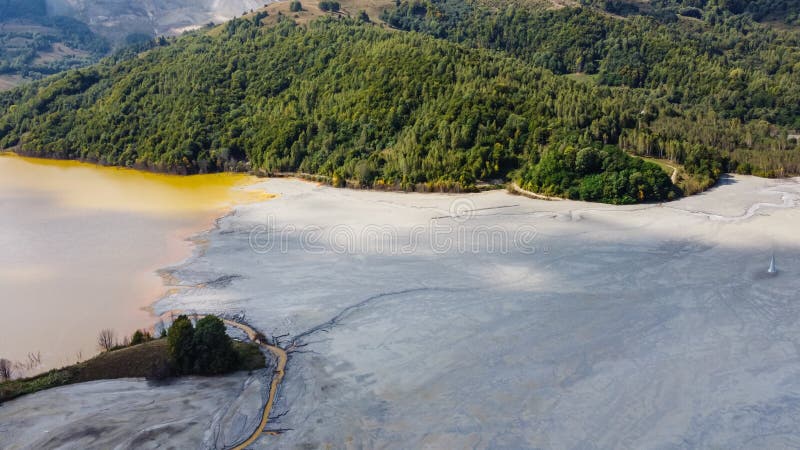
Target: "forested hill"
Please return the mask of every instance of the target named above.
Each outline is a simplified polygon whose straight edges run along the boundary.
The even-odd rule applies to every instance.
[[[300,26],[289,16],[265,18],[263,14],[237,19],[221,27],[155,43],[147,52],[118,57],[0,95],[0,146],[39,156],[83,159],[102,163],[184,173],[225,170],[268,172],[295,171],[328,175],[334,183],[422,190],[473,188],[479,180],[514,179],[528,189],[572,198],[619,203],[670,199],[681,194],[660,167],[629,156],[626,152],[660,156],[674,160],[703,185],[711,183],[725,169],[769,175],[798,171],[798,149],[786,133],[798,124],[797,50],[794,32],[774,31],[772,39],[759,40],[771,31],[745,20],[749,34],[720,25],[729,38],[713,35],[695,44],[693,32],[644,16],[622,20],[591,9],[505,9],[445,0],[441,2],[399,3],[384,14],[383,19],[397,28],[420,32],[397,32],[360,20],[328,17]],[[704,187],[680,185],[690,191]]]
[[[262,6],[265,2],[256,0],[53,0],[0,0],[0,92],[22,83],[74,68],[84,67],[97,62],[112,51],[128,45],[146,42],[160,35],[176,35],[187,29],[239,16],[243,13]]]
[[[771,21],[788,25],[800,25],[800,1],[796,0],[653,0],[649,1],[635,0],[581,0],[580,4],[593,6],[608,12],[621,15],[644,14],[674,20],[676,15],[703,19],[707,16],[717,16],[722,12],[734,15],[747,15],[758,21]]]
[[[301,28],[288,19],[273,27],[258,27],[253,20],[238,19],[227,24],[217,37],[200,33],[116,64],[109,62],[14,92],[3,99],[6,112],[0,119],[1,146],[21,145],[23,153],[181,172],[211,171],[244,167],[266,171],[298,171],[331,175],[338,180],[353,179],[364,185],[430,189],[470,188],[479,179],[503,178],[543,150],[573,153],[572,146],[598,147],[584,175],[620,176],[616,185],[585,198],[621,202],[665,199],[674,192],[667,175],[655,165],[645,165],[611,147],[605,148],[586,130],[605,116],[597,99],[605,98],[616,114],[633,117],[636,107],[622,95],[615,100],[608,89],[577,83],[492,52],[470,49],[418,34],[396,33],[348,20],[324,19]],[[562,167],[551,193],[564,194],[578,182],[570,168]]]
[[[798,0],[753,1],[717,0],[581,0],[582,7],[546,8],[512,0],[400,0],[397,7],[385,10],[381,18],[396,29],[420,32],[471,47],[491,49],[582,82],[614,88],[612,96],[618,98],[624,93],[640,108],[633,121],[610,113],[592,126],[606,125],[606,131],[593,133],[631,153],[668,159],[713,177],[719,170],[766,176],[800,175],[800,152],[796,143],[800,128],[800,27],[792,25],[800,10]],[[554,4],[579,4],[565,0],[553,0]],[[714,156],[697,158],[698,153]]]
[[[106,41],[92,32],[86,24],[72,18],[48,15],[46,0],[0,0],[0,91],[25,79],[35,79],[72,68],[84,66],[96,61],[108,51],[108,45]]]

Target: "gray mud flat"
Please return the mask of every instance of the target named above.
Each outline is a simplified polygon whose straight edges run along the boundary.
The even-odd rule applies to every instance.
[[[240,207],[208,235],[208,248],[187,264],[173,270],[186,289],[157,303],[156,308],[246,314],[247,320],[267,335],[283,335],[301,345],[290,357],[268,429],[285,430],[278,435],[263,435],[254,448],[574,448],[788,448],[800,446],[800,239],[799,180],[774,181],[735,176],[710,192],[670,204],[619,207],[573,202],[544,202],[497,192],[461,196],[384,193],[340,190],[289,180],[269,180],[263,188],[280,196],[262,204]],[[763,277],[774,251],[781,271],[776,277]],[[210,288],[201,284],[225,276],[237,276],[225,287]],[[519,233],[533,229],[534,239]]]
[[[227,448],[256,427],[261,417],[262,393],[268,383],[266,369],[248,376],[245,372],[214,378],[190,377],[157,384],[135,379],[108,380],[84,383],[52,389],[27,396],[0,405],[0,449],[64,449]]]
[[[252,448],[508,448],[597,449],[738,448],[797,448],[800,444],[800,190],[798,180],[774,181],[735,176],[706,194],[668,204],[618,207],[565,201],[546,202],[494,192],[463,196],[386,193],[339,190],[291,180],[268,180],[262,187],[280,197],[263,203],[240,207],[206,235],[208,244],[184,265],[170,269],[183,288],[155,304],[157,312],[177,309],[207,313],[244,314],[248,322],[268,336],[280,336],[284,347],[294,343],[267,430]],[[157,401],[133,415],[119,416],[122,406],[113,392],[89,408],[104,406],[108,420],[132,420],[159,408]],[[206,445],[203,425],[172,437],[169,444],[182,448]],[[0,428],[22,435],[47,421],[32,419],[12,426],[0,415]],[[778,266],[778,276],[764,276],[774,252]],[[186,422],[185,411],[167,411],[163,417]],[[43,404],[51,404],[54,391],[40,394]]]

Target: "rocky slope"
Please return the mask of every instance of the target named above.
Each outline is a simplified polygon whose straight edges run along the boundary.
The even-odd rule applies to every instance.
[[[149,0],[133,2],[126,0],[48,0],[48,13],[73,17],[86,23],[96,32],[113,40],[122,38],[133,33],[142,33],[154,35],[173,35],[209,22],[219,23],[240,15],[244,12],[264,5],[264,0]]]

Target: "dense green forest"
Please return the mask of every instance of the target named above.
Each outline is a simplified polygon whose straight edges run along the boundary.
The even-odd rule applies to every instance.
[[[586,2],[629,15],[625,21],[604,13],[596,8],[575,8],[553,9],[486,6],[482,3],[453,0],[406,0],[384,13],[383,19],[395,28],[417,31],[474,47],[494,49],[559,74],[576,74],[586,82],[618,88],[613,95],[639,106],[639,113],[634,117],[606,117],[603,140],[636,154],[665,158],[684,164],[689,154],[710,150],[721,169],[770,176],[800,173],[800,155],[794,130],[800,129],[800,32],[792,29],[779,29],[756,22],[748,10],[757,8],[752,4],[743,10],[733,2],[673,1],[657,0],[650,2]],[[679,18],[674,12],[693,4],[701,13],[699,18]],[[793,14],[799,9],[792,1],[782,6]]]
[[[543,151],[536,164],[529,164],[521,175],[524,188],[546,195],[567,197],[567,198],[610,203],[630,203],[677,198],[680,193],[672,184],[669,178],[659,166],[630,156],[613,146],[607,146],[603,148],[588,147],[578,150],[568,145],[566,148],[548,148]]]
[[[761,119],[780,125],[800,128],[800,33],[779,31],[752,21],[745,16],[719,12],[706,22],[694,21],[666,22],[644,15],[638,15],[622,20],[602,14],[590,8],[566,8],[558,10],[528,9],[510,6],[500,11],[461,0],[403,1],[397,9],[385,11],[384,18],[390,25],[403,29],[419,31],[474,46],[506,52],[558,74],[578,73],[595,74],[598,82],[605,85],[647,89],[652,92],[647,101],[663,100],[666,105],[699,105],[717,112],[721,118],[748,121]]]
[[[356,180],[360,185],[412,189],[469,189],[480,179],[503,178],[529,161],[534,162],[545,145],[593,146],[598,144],[602,127],[592,125],[606,117],[596,98],[612,99],[610,89],[577,83],[494,52],[471,49],[418,34],[392,33],[358,21],[323,19],[303,28],[286,19],[274,28],[259,27],[253,20],[240,19],[227,23],[219,36],[197,33],[135,57],[74,72],[0,96],[2,147],[20,145],[24,153],[186,173],[247,168],[268,172],[293,171],[328,174],[339,180]],[[668,191],[646,185],[651,181],[669,185],[668,176],[654,165],[646,166],[659,177],[641,177],[642,190],[654,193],[652,199],[666,198]],[[621,115],[633,117],[636,105],[626,106],[622,99],[608,105]],[[610,201],[630,201],[627,189],[617,197],[602,197]],[[614,165],[609,171],[626,169]]]
[[[650,5],[648,14],[632,11],[625,21],[597,6],[559,9],[487,6],[483,3],[450,0],[400,1],[381,16],[390,26],[411,32],[399,33],[351,19],[327,17],[302,26],[283,16],[275,26],[262,26],[259,16],[235,20],[211,32],[205,29],[180,38],[160,41],[117,55],[89,68],[76,70],[0,95],[0,146],[39,156],[71,158],[178,173],[236,170],[270,173],[290,171],[327,175],[337,184],[421,190],[472,190],[479,180],[514,179],[525,189],[571,198],[618,203],[670,199],[711,185],[724,170],[773,176],[800,172],[800,153],[790,131],[800,127],[800,39],[795,31],[761,25],[749,14],[696,2],[702,18],[669,16],[673,4],[664,1],[661,10]],[[625,153],[671,159],[702,184],[673,186],[664,170]]]
[[[607,12],[626,16],[633,14],[645,14],[668,20],[676,20],[678,15],[700,19],[718,15],[722,12],[738,15],[746,14],[758,21],[770,20],[789,25],[800,25],[798,13],[800,9],[800,1],[796,0],[651,0],[647,2],[632,0],[580,0],[581,5],[597,7]]]

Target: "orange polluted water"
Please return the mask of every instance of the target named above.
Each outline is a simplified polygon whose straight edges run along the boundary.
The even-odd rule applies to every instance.
[[[26,360],[29,352],[41,352],[42,370],[69,364],[97,353],[96,335],[103,328],[113,329],[119,339],[139,328],[150,327],[156,319],[146,309],[165,289],[155,269],[179,262],[191,254],[191,245],[186,238],[211,226],[214,219],[236,204],[268,199],[267,193],[247,189],[257,178],[239,174],[220,174],[183,177],[96,166],[77,162],[45,160],[0,155],[0,357],[16,361]]]

